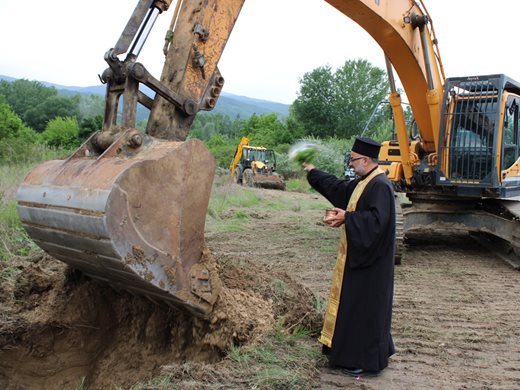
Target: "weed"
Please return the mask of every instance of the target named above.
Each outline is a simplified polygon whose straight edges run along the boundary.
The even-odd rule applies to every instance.
[[[249,217],[247,213],[243,211],[236,211],[234,215],[234,219],[235,218],[239,220],[244,220],[249,218],[247,217]]]
[[[78,390],[87,390],[88,388],[85,382],[86,377],[82,377],[81,381],[78,387]]]
[[[277,390],[278,389],[282,390],[295,389],[301,389],[305,382],[305,378],[299,375],[299,373],[287,368],[270,366],[259,371],[255,376],[254,380],[256,388]]]
[[[251,357],[248,353],[243,351],[240,347],[232,346],[229,352],[228,353],[228,358],[240,364],[244,364],[249,362],[251,361]]]
[[[21,271],[21,270],[15,267],[7,267],[0,269],[0,280],[4,280],[8,281],[9,280],[13,280],[17,274],[18,275]]]
[[[273,291],[275,296],[279,296],[282,297],[286,294],[287,288],[287,284],[283,281],[275,277],[272,281]]]
[[[327,300],[315,292],[313,292],[314,298],[314,306],[315,310],[319,313],[324,313],[326,308]]]

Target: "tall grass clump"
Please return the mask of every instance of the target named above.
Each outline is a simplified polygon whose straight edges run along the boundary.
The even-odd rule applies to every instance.
[[[18,143],[16,139],[11,139],[10,142],[3,142],[4,149],[1,155],[0,164],[0,260],[5,261],[16,255],[27,255],[29,251],[35,247],[35,245],[22,227],[16,208],[16,193],[19,186],[27,175],[33,168],[44,160],[64,158],[71,151],[60,148],[51,148],[45,145],[37,144]]]
[[[277,322],[273,333],[264,337],[257,345],[240,348],[235,348],[230,351],[229,358],[239,364],[242,370],[247,370],[248,365],[254,368],[254,374],[247,377],[250,388],[265,389],[306,389],[312,387],[312,379],[309,375],[320,358],[320,353],[314,344],[308,344],[309,331],[301,327],[297,327],[291,330],[286,329],[282,321]]]

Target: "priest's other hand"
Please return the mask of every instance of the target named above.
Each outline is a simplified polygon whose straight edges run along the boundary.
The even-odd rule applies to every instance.
[[[328,217],[323,220],[326,225],[333,227],[338,227],[342,225],[345,221],[346,215],[346,211],[342,209],[338,208],[334,208],[333,210],[337,213]]]

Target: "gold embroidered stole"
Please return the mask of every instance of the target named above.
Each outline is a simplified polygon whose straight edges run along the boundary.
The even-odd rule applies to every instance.
[[[323,327],[319,338],[319,342],[331,348],[334,334],[342,287],[343,276],[347,260],[347,237],[345,225],[342,230],[342,236],[340,241],[336,265],[332,277],[332,282],[324,318]],[[358,182],[349,200],[346,211],[349,212],[355,211],[359,199],[368,183],[375,177],[385,172],[381,169],[377,168],[366,178]]]

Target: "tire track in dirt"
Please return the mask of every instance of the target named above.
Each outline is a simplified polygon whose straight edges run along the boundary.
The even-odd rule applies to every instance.
[[[487,250],[482,248],[469,236],[460,234],[423,232],[410,238],[403,259],[403,264],[396,267],[394,297],[393,337],[398,351],[380,377],[358,379],[350,378],[324,367],[320,368],[320,389],[379,389],[383,390],[420,389],[483,389],[520,390],[520,274]],[[336,251],[339,237],[338,230],[320,226],[322,210],[286,210],[275,215],[269,213],[254,222],[254,230],[229,240],[229,234],[212,233],[208,237],[213,249],[232,258],[245,256],[250,260],[284,271],[313,291],[324,300],[328,295],[331,273],[336,260]],[[305,201],[321,199],[315,195],[270,191],[261,195],[273,197],[296,197]],[[302,226],[310,227],[308,232],[297,231]]]

